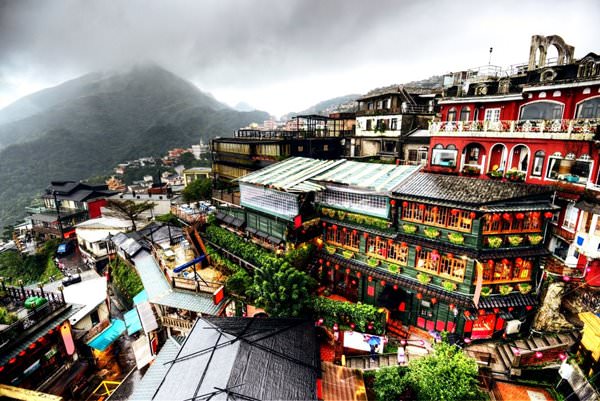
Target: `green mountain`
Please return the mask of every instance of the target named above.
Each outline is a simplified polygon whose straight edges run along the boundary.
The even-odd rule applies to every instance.
[[[53,180],[66,179],[84,180],[89,177],[109,173],[117,163],[142,156],[161,156],[174,147],[186,147],[203,139],[205,143],[215,136],[227,136],[240,127],[269,118],[268,114],[260,111],[238,112],[217,101],[188,82],[165,70],[153,65],[136,67],[123,71],[91,74],[29,96],[0,111],[0,117],[9,120],[20,113],[23,118],[0,125],[0,164],[0,225],[13,223],[24,215],[24,207]],[[35,111],[30,106],[35,103]]]

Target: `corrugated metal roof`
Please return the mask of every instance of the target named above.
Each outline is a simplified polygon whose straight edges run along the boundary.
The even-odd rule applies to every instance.
[[[406,165],[398,166],[387,164],[358,162],[354,161],[346,161],[311,179],[323,183],[340,184],[362,189],[367,189],[379,192],[388,192],[400,184],[407,178],[419,170],[422,166],[412,166]]]
[[[344,163],[344,160],[322,160],[300,157],[293,157],[272,165],[260,170],[239,178],[238,181],[252,184],[272,187],[279,190],[293,192],[302,192],[319,191],[325,188],[313,182],[307,181],[311,178],[327,170],[340,164]]]

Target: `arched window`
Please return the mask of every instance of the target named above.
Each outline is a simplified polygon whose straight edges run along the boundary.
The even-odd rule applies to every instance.
[[[540,150],[535,152],[535,153],[531,175],[541,177],[542,175],[544,162],[545,160],[545,152],[541,150]]]
[[[456,121],[457,113],[456,108],[452,107],[448,112],[447,117],[447,121],[451,122]]]
[[[461,109],[460,117],[460,121],[469,121],[470,119],[470,111],[471,113],[470,107],[466,106]]]
[[[582,102],[577,107],[576,118],[600,118],[600,97],[596,97]]]
[[[523,120],[553,120],[562,119],[564,107],[564,104],[552,102],[544,101],[526,104],[522,107],[520,119]]]
[[[439,144],[434,146],[432,150],[432,157],[431,164],[434,165],[448,167],[456,167],[457,154],[456,145],[448,145],[445,150],[442,145]]]

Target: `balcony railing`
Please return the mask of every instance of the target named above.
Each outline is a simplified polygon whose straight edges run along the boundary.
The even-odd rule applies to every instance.
[[[403,114],[434,114],[434,107],[427,105],[417,105],[407,104],[401,107],[398,107],[382,109],[365,109],[357,111],[357,116],[375,116],[380,115]]]
[[[575,233],[573,232],[558,226],[553,226],[552,229],[553,234],[562,238],[565,240],[569,241],[573,241],[575,237]]]
[[[430,134],[436,136],[446,136],[450,134],[454,134],[470,136],[502,136],[520,138],[526,138],[532,133],[536,133],[536,138],[545,139],[582,140],[593,140],[597,130],[597,126],[600,125],[600,119],[573,119],[571,120],[514,120],[492,121],[452,121],[432,122],[430,125]]]
[[[161,317],[161,322],[163,326],[172,328],[176,329],[180,331],[184,331],[189,332],[193,326],[194,322],[192,321],[166,316]]]

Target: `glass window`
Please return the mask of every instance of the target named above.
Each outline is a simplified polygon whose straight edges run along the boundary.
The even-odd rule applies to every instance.
[[[447,117],[447,121],[456,121],[457,112],[455,108],[451,108],[448,112]]]
[[[544,101],[542,102],[537,102],[528,104],[522,107],[520,119],[523,120],[551,120],[562,119],[564,104]]]
[[[595,97],[597,98],[590,99],[583,102],[578,105],[576,114],[577,118],[600,118],[600,97]]]
[[[454,149],[444,149],[434,148],[432,151],[432,160],[431,164],[434,165],[449,167],[456,167],[457,151]]]
[[[390,129],[393,130],[397,130],[397,118],[392,118],[391,120],[391,124]]]
[[[484,121],[496,122],[500,120],[500,108],[493,108],[491,109],[487,109],[485,110]]]
[[[372,121],[371,119],[367,119],[366,124],[366,130],[368,131],[372,130]]]
[[[574,203],[569,203],[566,208],[564,217],[562,227],[569,230],[575,230],[576,225],[578,216],[579,210],[576,208]]]
[[[543,171],[543,166],[545,158],[545,152],[543,151],[537,151],[534,158],[532,171],[531,175],[534,176],[541,176]]]
[[[467,107],[463,107],[461,110],[460,119],[460,121],[469,121],[470,117],[470,109],[467,105]]]

